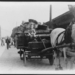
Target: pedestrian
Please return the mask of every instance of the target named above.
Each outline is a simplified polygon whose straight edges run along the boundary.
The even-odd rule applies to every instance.
[[[35,36],[36,32],[36,29],[38,25],[38,22],[37,21],[33,19],[29,19],[29,24],[30,28],[29,26],[29,31],[30,35],[29,33],[30,36]]]
[[[7,46],[6,44],[8,50],[10,46],[10,40],[7,36],[6,42]]]
[[[1,46],[4,46],[4,39],[2,37],[1,42]]]

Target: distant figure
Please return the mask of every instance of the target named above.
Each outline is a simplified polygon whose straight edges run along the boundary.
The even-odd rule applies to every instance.
[[[2,37],[1,42],[1,46],[4,46],[4,41]]]
[[[10,45],[10,40],[7,36],[6,42],[7,46],[7,49],[9,49]]]

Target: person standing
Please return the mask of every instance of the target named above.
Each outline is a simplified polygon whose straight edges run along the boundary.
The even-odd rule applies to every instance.
[[[7,36],[6,42],[7,46],[6,44],[8,50],[10,46],[10,40]]]
[[[1,42],[1,46],[4,46],[4,41],[2,37]]]

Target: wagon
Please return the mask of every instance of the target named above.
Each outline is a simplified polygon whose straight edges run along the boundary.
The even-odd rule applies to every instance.
[[[21,34],[23,33],[19,34],[21,33],[18,33],[17,38],[16,44],[18,44],[16,46],[18,50],[21,50],[18,52],[20,55],[20,59],[23,59],[24,63],[24,65],[26,65],[26,61],[29,59],[49,59],[50,66],[51,64],[52,66],[54,61],[53,54],[53,50],[49,50],[45,52],[41,52],[45,49],[51,47],[50,38],[50,31],[52,30],[41,30],[37,31],[36,37],[31,37],[25,33]]]

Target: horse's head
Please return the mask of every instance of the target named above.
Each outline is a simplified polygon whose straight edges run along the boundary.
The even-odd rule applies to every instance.
[[[75,19],[73,19],[67,27],[65,31],[65,42],[68,43],[72,43],[74,35],[72,38],[72,34],[73,35],[75,31],[74,32],[75,26]]]
[[[75,43],[75,21],[73,19],[68,26],[65,31],[65,43]],[[72,45],[72,47],[73,47],[73,46]]]

